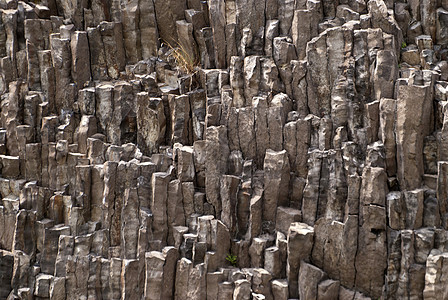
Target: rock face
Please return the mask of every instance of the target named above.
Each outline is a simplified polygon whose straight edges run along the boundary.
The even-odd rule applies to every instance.
[[[0,0],[0,299],[245,299],[448,299],[448,0],[142,0],[40,1]]]

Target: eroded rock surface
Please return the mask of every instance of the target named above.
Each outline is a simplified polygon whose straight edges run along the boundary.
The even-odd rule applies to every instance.
[[[0,0],[0,299],[245,299],[448,299],[448,1],[417,0],[137,0],[89,1],[50,0],[38,1]]]

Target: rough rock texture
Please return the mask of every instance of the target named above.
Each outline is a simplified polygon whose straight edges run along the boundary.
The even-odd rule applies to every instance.
[[[342,299],[448,299],[448,0],[169,0],[46,0],[40,1],[0,0],[0,299],[234,299]]]

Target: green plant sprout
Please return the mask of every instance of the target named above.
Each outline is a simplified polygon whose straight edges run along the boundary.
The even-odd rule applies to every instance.
[[[232,266],[236,267],[237,261],[237,256],[232,254],[227,254],[226,259],[227,261],[231,263]]]
[[[403,41],[401,45],[402,50],[403,49],[407,47],[407,46],[406,42]]]

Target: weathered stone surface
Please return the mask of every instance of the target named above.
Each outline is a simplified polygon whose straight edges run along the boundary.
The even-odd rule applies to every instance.
[[[240,280],[235,281],[235,289],[233,295],[233,299],[236,300],[249,300],[251,295],[251,285],[249,281],[244,279],[240,279]]]
[[[429,125],[431,118],[431,113],[430,104],[428,100],[428,87],[416,86],[400,86],[398,92],[397,109],[396,130],[397,152],[397,173],[400,184],[406,189],[414,189],[420,187],[424,170],[422,158],[423,144],[423,137],[427,135],[430,130]],[[409,163],[409,156],[404,154],[410,152],[409,145],[412,145],[412,153],[415,153],[415,158]]]
[[[269,149],[266,152],[266,156],[264,162],[264,168],[265,172],[264,177],[265,183],[263,213],[263,219],[274,224],[276,220],[276,207],[281,206],[288,206],[288,189],[290,177],[290,169],[289,160],[286,151],[276,152]]]
[[[298,275],[300,274],[300,265],[302,260],[308,260],[310,256],[312,248],[311,247],[312,243],[311,242],[314,236],[314,228],[305,224],[301,223],[292,223],[289,229],[288,236],[288,243],[287,276],[289,284],[289,296],[293,298],[299,296],[298,287],[295,283],[298,279]]]
[[[154,1],[155,14],[157,23],[158,25],[160,38],[164,41],[174,46],[177,39],[177,35],[175,22],[183,18],[184,12],[186,8],[186,1],[158,1]]]
[[[221,213],[222,207],[219,194],[220,180],[220,175],[225,174],[228,168],[227,163],[229,154],[229,147],[228,145],[226,128],[223,126],[218,127],[211,127],[207,128],[206,136],[207,140],[205,164],[206,164],[206,176],[205,183],[207,195],[207,201],[213,206],[215,214],[218,215]]]
[[[228,0],[224,1],[176,0],[86,1],[46,0],[41,3],[7,0],[0,4],[0,299],[298,299],[433,299],[446,298],[446,253],[448,249],[447,174],[448,124],[447,1],[341,0]]]
[[[167,208],[168,188],[169,178],[170,180],[169,174],[165,173],[154,173],[151,180],[152,186],[152,203],[151,201],[150,206],[153,216],[154,239],[159,240],[165,245],[168,233]]]
[[[386,165],[386,169],[389,176],[395,176],[397,167],[396,162],[396,144],[395,139],[394,128],[396,108],[396,100],[384,98],[380,100],[379,112],[380,110],[380,125],[379,129],[378,136],[384,144],[386,157],[385,156]]]
[[[299,282],[298,284],[299,288],[299,295],[300,299],[317,299],[318,293],[318,286],[320,282],[326,278],[326,274],[318,268],[310,264],[306,263],[302,261],[300,265]]]
[[[437,250],[433,250],[428,258],[426,265],[425,283],[425,287],[423,293],[424,298],[429,298],[446,297],[446,291],[442,288],[446,281],[440,276],[445,272],[446,268],[446,253],[441,253]]]
[[[141,147],[144,152],[149,154],[152,153],[157,152],[159,146],[165,138],[166,126],[166,119],[162,99],[158,98],[149,98],[148,92],[142,92],[137,95],[137,127],[138,131],[137,138],[137,144]]]
[[[162,252],[152,251],[145,254],[146,277],[145,288],[145,298],[152,299],[169,299],[173,297],[174,285],[174,276],[176,268],[176,262],[178,258],[178,254],[174,247],[165,247]]]

